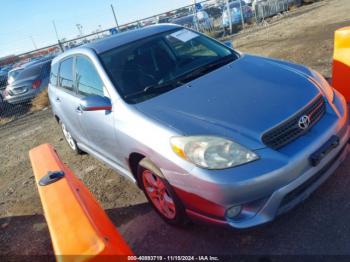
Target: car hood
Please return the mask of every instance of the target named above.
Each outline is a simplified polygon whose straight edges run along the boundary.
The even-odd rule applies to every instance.
[[[222,67],[185,85],[136,105],[137,109],[142,113],[171,128],[181,135],[215,135],[230,138],[252,149],[257,149],[265,147],[261,140],[262,135],[267,131],[298,112],[321,92],[308,78],[313,74],[305,67],[271,59],[248,55],[244,55],[230,64]]]

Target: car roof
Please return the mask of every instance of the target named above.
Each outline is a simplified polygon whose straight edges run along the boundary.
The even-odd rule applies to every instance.
[[[47,63],[48,64],[50,64],[52,60],[53,59],[43,59],[41,60],[31,61],[23,64],[17,67],[16,67],[9,71],[9,73],[11,73],[18,70],[21,70],[29,68],[36,66],[41,66]]]
[[[170,24],[163,24],[161,25],[155,25],[147,26],[142,28],[119,33],[113,36],[91,43],[81,46],[83,48],[89,48],[94,50],[98,54],[99,54],[112,49],[126,44],[132,42],[160,33],[172,30],[180,27],[178,25]]]
[[[104,52],[123,45],[145,38],[156,34],[168,31],[179,28],[182,28],[178,25],[172,24],[162,24],[160,25],[155,25],[147,26],[142,28],[119,33],[110,37],[91,43],[86,44],[79,47],[76,49],[83,49],[85,48],[94,50],[98,55]]]

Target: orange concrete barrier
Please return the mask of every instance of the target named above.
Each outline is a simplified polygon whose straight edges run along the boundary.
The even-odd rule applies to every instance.
[[[334,46],[333,67],[333,79],[332,86],[344,95],[348,103],[350,103],[350,27],[347,27],[339,29],[335,32]]]
[[[133,255],[132,251],[117,230],[104,211],[97,202],[81,181],[75,177],[73,173],[67,166],[62,163],[54,149],[51,145],[45,144],[33,149],[29,153],[41,200],[52,241],[53,247],[57,261],[104,261],[108,260],[117,261],[127,261],[129,255]],[[65,176],[53,183],[45,186],[39,185],[41,179],[47,175],[49,171],[63,171]]]

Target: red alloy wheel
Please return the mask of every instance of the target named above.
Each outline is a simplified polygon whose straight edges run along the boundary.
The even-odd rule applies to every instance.
[[[160,177],[157,176],[148,170],[144,170],[142,174],[142,178],[145,191],[151,201],[158,211],[164,216],[169,219],[174,219],[176,215],[176,209],[174,201],[169,192],[165,184]]]

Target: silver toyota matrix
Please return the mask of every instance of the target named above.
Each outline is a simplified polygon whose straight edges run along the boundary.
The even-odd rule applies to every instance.
[[[200,33],[175,25],[163,24],[118,34],[114,36],[64,52],[52,61],[49,89],[49,96],[53,112],[71,149],[79,153],[85,152],[104,162],[121,174],[132,180],[142,189],[157,213],[170,224],[182,224],[192,219],[239,228],[247,228],[271,221],[277,216],[291,209],[306,198],[333,173],[347,155],[349,138],[347,105],[342,95],[332,88],[320,74],[306,67],[279,60],[240,53],[221,43]]]

